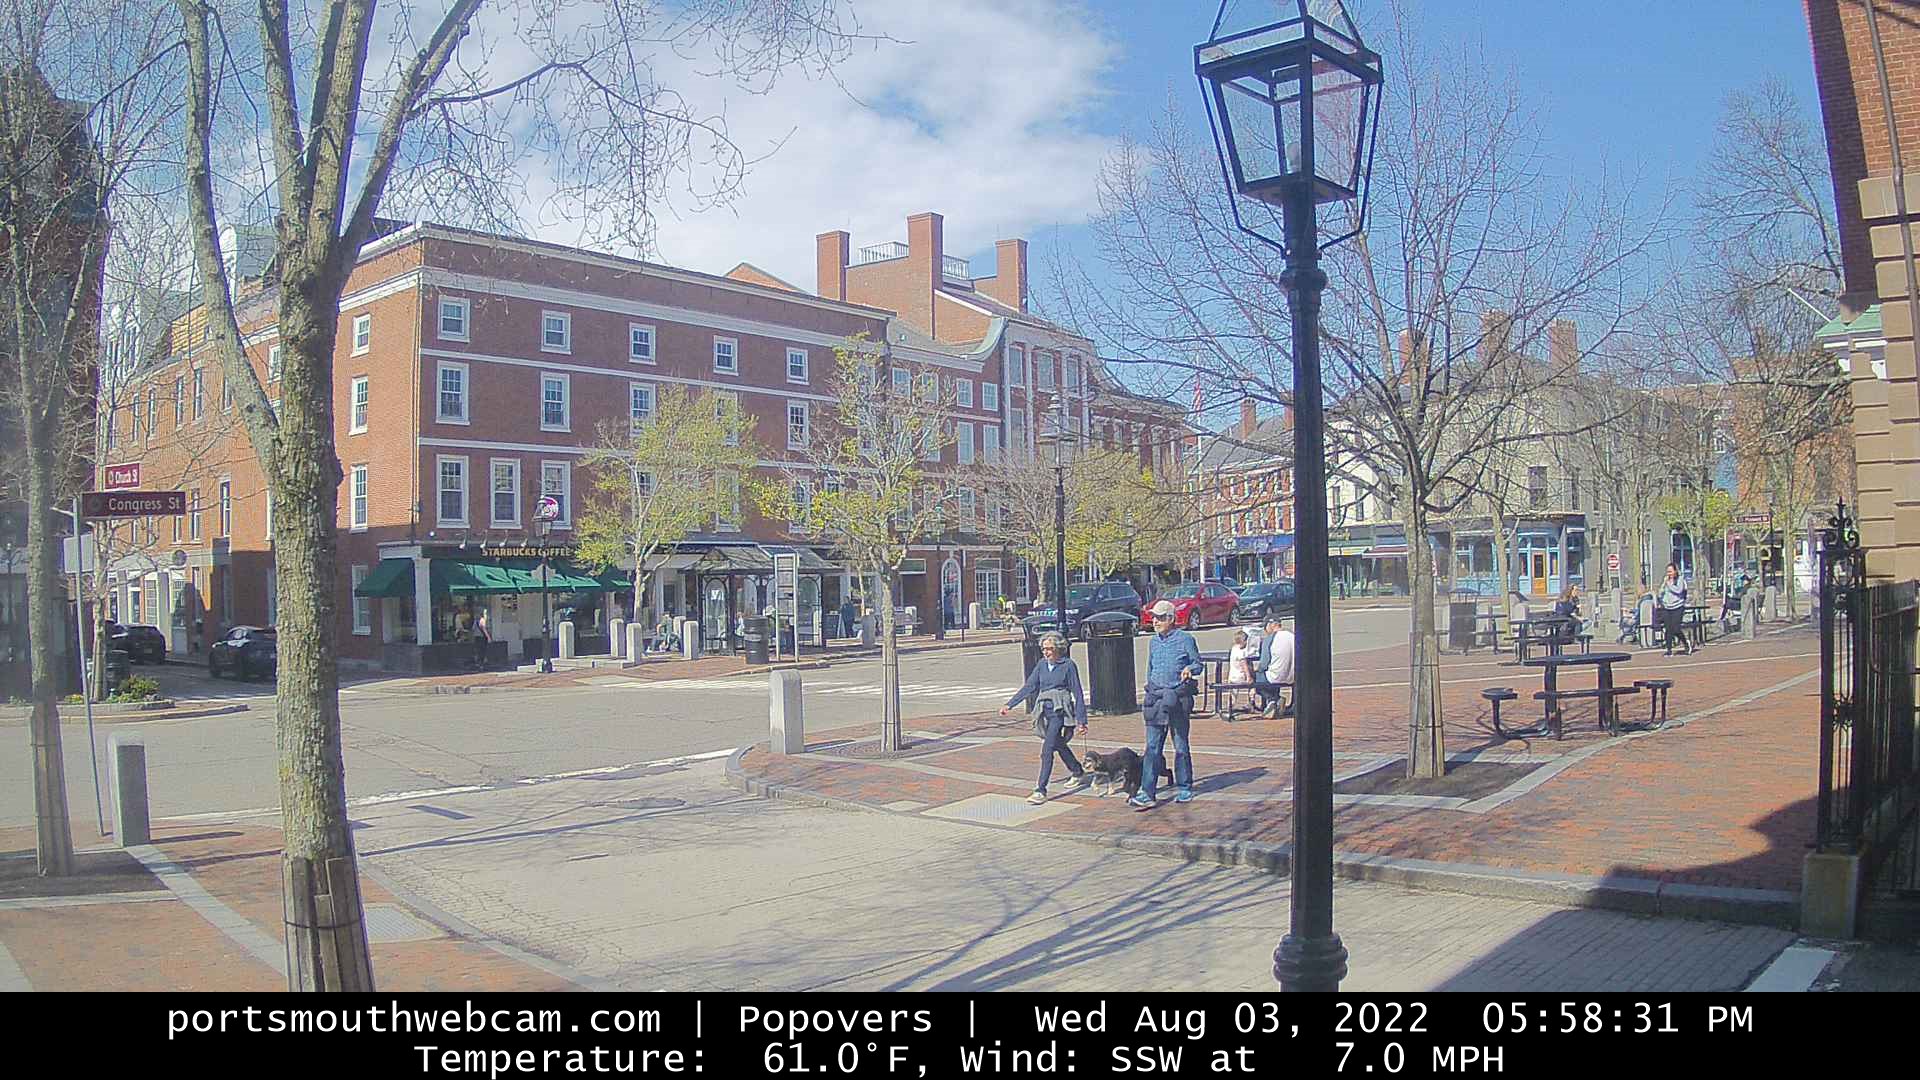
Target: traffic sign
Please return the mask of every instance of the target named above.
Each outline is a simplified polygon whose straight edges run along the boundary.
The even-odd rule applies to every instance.
[[[1617,573],[1620,568],[1620,557],[1617,552],[1607,554],[1607,570],[1611,573]]]
[[[187,513],[186,493],[182,491],[93,491],[80,493],[80,514],[87,518],[122,518],[156,516],[179,516]]]
[[[107,466],[104,471],[104,488],[112,490],[120,490],[140,487],[141,463],[134,462],[125,464]]]

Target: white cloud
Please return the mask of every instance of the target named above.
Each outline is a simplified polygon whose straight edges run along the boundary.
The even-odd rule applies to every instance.
[[[716,273],[748,260],[804,288],[814,287],[814,236],[831,228],[851,231],[856,245],[905,239],[905,217],[929,209],[944,214],[946,252],[962,256],[990,250],[994,239],[1027,235],[1041,226],[1082,223],[1094,208],[1096,174],[1114,139],[1085,127],[1118,47],[1078,7],[1062,0],[976,0],[967,4],[901,1],[860,8],[863,29],[897,39],[861,48],[835,70],[840,82],[789,75],[766,94],[750,94],[693,72],[697,65],[662,57],[660,72],[701,108],[723,113],[732,139],[750,156],[769,155],[748,174],[742,195],[729,206],[699,214],[660,214],[656,257],[668,263]],[[578,231],[565,227],[529,226],[542,238],[574,243]],[[538,175],[527,177],[531,192],[547,186]],[[985,261],[974,272],[992,273]]]

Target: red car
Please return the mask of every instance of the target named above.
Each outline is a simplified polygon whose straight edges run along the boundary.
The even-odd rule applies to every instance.
[[[1205,624],[1227,625],[1231,622],[1238,600],[1237,595],[1225,586],[1216,582],[1210,582],[1203,585],[1190,584],[1180,585],[1160,594],[1154,602],[1167,601],[1174,605],[1174,620],[1176,627],[1188,629]],[[1150,626],[1153,603],[1142,608],[1141,617],[1143,625]]]

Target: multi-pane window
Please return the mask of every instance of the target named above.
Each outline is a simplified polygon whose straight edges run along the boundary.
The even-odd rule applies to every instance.
[[[109,409],[103,417],[103,423],[106,445],[109,452],[115,450],[117,445],[117,425],[115,421],[115,411]]]
[[[811,486],[804,481],[794,481],[791,486],[791,496],[792,514],[789,521],[790,531],[798,531],[804,527],[810,513],[811,493]]]
[[[463,298],[450,298],[444,297],[439,300],[439,316],[438,337],[444,340],[465,341],[470,340],[470,301]]]
[[[1548,501],[1548,489],[1547,468],[1543,466],[1530,466],[1528,470],[1529,508],[1540,508],[1546,506]]]
[[[651,383],[631,383],[630,388],[630,416],[632,429],[636,431],[654,419],[656,403],[655,388]]]
[[[571,351],[570,313],[554,312],[543,312],[541,347],[543,351],[566,353]]]
[[[150,388],[146,398],[146,422],[148,437],[150,438],[157,434],[157,392]]]
[[[729,472],[719,475],[716,479],[720,495],[721,510],[717,524],[719,531],[738,531],[741,526],[741,479],[738,474]]]
[[[977,512],[977,498],[976,491],[970,487],[963,487],[959,489],[958,498],[960,517],[963,530],[970,530],[976,518]]]
[[[1052,353],[1036,351],[1037,369],[1035,382],[1037,387],[1046,388],[1051,388],[1055,386],[1054,358]]]
[[[219,536],[230,536],[232,529],[232,485],[230,480],[223,480],[219,483],[218,491]]]
[[[974,463],[974,425],[970,422],[962,422],[956,423],[955,430],[957,462],[962,465],[968,465]]]
[[[197,421],[204,417],[205,397],[205,388],[204,369],[196,368],[193,373],[192,417]]]
[[[553,523],[555,527],[570,527],[571,494],[570,462],[544,461],[542,465],[542,495],[558,502],[559,512]]]
[[[809,354],[805,349],[790,348],[786,349],[787,381],[791,383],[804,384],[809,383]]]
[[[370,569],[367,565],[357,564],[351,567],[351,576],[353,611],[353,633],[357,635],[370,635],[372,631],[371,598],[359,595],[359,588],[368,575]]]
[[[367,527],[369,518],[369,486],[368,465],[360,464],[352,467],[350,475],[350,527],[358,529]]]
[[[570,429],[569,382],[567,375],[543,373],[541,377],[541,426],[543,430],[565,431]]]
[[[789,402],[787,406],[787,444],[790,449],[805,448],[809,443],[809,405],[804,402]]]
[[[452,362],[439,362],[437,369],[438,386],[436,416],[440,422],[469,423],[468,402],[468,364]]]
[[[221,407],[223,411],[231,411],[235,405],[234,387],[233,380],[229,377],[223,375],[221,382]]]
[[[267,361],[267,369],[268,381],[276,381],[280,379],[282,371],[282,346],[277,343],[269,347]]]
[[[360,376],[352,379],[350,385],[350,433],[362,433],[367,430],[370,405],[370,376]]]
[[[437,518],[440,525],[463,526],[467,524],[467,459],[463,457],[440,457],[437,464],[438,486]]]
[[[1569,470],[1569,491],[1570,501],[1568,509],[1577,511],[1581,508],[1580,495],[1580,471],[1577,467]]]
[[[353,353],[357,355],[366,353],[370,349],[371,319],[370,314],[364,314],[355,317],[353,321]]]
[[[629,358],[632,363],[655,363],[655,329],[652,325],[630,324],[629,331]]]
[[[714,354],[713,367],[715,372],[730,374],[738,374],[737,340],[728,338],[715,338],[713,350]]]
[[[639,498],[651,498],[654,493],[654,482],[653,473],[643,471],[638,473],[635,479],[636,490]]]
[[[202,535],[202,518],[203,508],[201,492],[196,490],[191,493],[189,503],[188,527],[190,540],[200,540]]]
[[[981,450],[983,458],[988,462],[999,461],[1001,428],[992,425],[981,425]]]
[[[177,428],[183,423],[186,398],[185,394],[184,377],[175,377],[173,388],[174,419]]]
[[[734,392],[717,390],[712,392],[716,419],[726,423],[730,418],[738,418],[741,414],[738,394]],[[738,424],[728,426],[725,441],[726,445],[737,446],[739,442]]]
[[[1026,362],[1024,348],[1015,345],[1010,351],[1009,360],[1007,368],[1007,382],[1010,387],[1024,387],[1026,383],[1025,368]]]
[[[999,387],[998,383],[981,383],[981,405],[983,409],[997,413],[1000,408]]]
[[[1065,363],[1066,390],[1070,393],[1078,394],[1081,389],[1081,363],[1078,357],[1069,357]]]
[[[955,384],[956,404],[961,407],[972,408],[974,404],[974,385],[972,380],[967,378],[957,378]]]
[[[518,526],[520,513],[519,477],[521,465],[517,459],[492,459],[491,464],[491,485],[490,524],[494,526]]]
[[[891,381],[893,392],[904,396],[910,393],[911,385],[911,375],[905,368],[895,367],[891,369]]]

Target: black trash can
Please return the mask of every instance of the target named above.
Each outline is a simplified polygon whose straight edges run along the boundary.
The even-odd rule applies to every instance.
[[[1472,648],[1477,627],[1478,606],[1477,601],[1456,599],[1449,602],[1448,635],[1448,648],[1454,652],[1465,653]]]
[[[742,639],[746,661],[750,665],[766,665],[769,661],[768,625],[771,620],[764,617],[754,617],[744,620]]]
[[[1090,687],[1090,711],[1106,714],[1126,714],[1138,711],[1134,649],[1135,617],[1121,612],[1104,612],[1088,617],[1083,623],[1087,638]]]

